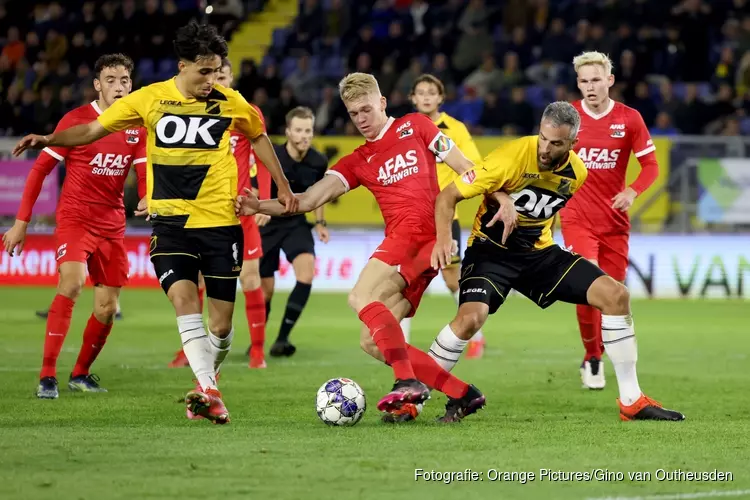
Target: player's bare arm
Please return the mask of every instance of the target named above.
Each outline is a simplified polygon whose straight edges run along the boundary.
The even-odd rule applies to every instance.
[[[346,188],[341,180],[331,175],[326,175],[323,179],[317,182],[305,192],[297,197],[298,206],[294,212],[285,212],[285,208],[281,205],[278,199],[274,199],[259,201],[250,190],[246,188],[244,196],[239,196],[236,203],[237,215],[245,216],[260,213],[271,216],[295,215],[310,212],[346,193]]]
[[[457,146],[454,146],[445,158],[444,163],[446,164],[459,175],[463,175],[467,171],[474,167],[474,163],[465,156]]]
[[[437,240],[431,256],[431,264],[434,269],[442,269],[449,265],[452,259],[454,242],[453,241],[451,231],[451,226],[457,203],[464,199],[454,182],[443,189],[437,197],[435,205],[435,215],[437,236]]]
[[[330,237],[325,220],[325,205],[321,205],[321,206],[315,209],[315,214],[316,220],[314,228],[320,241],[324,243],[328,242]]]
[[[110,133],[96,119],[86,124],[81,124],[67,129],[44,136],[32,134],[28,135],[21,139],[12,152],[13,156],[18,156],[28,149],[41,149],[52,146],[69,147],[79,146],[89,144],[104,137]]]
[[[288,180],[284,174],[271,142],[266,134],[262,134],[252,139],[250,139],[253,149],[262,163],[267,167],[278,189],[278,201],[274,201],[283,205],[285,209],[285,213],[297,212],[299,208],[299,201],[296,196],[292,193]]]

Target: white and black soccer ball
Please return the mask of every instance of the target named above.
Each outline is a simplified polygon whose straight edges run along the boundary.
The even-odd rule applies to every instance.
[[[317,414],[322,421],[328,425],[335,426],[353,426],[361,419],[366,410],[366,400],[365,393],[357,383],[347,378],[334,378],[324,383],[317,392],[316,405]]]

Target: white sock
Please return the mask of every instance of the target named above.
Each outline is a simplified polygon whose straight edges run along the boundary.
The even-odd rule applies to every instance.
[[[636,371],[637,353],[637,343],[635,338],[633,321],[631,315],[602,315],[602,338],[606,353],[613,365],[617,379],[621,403],[627,406],[631,405],[641,397],[642,393],[639,385]]]
[[[458,338],[448,324],[440,332],[430,347],[429,355],[444,369],[450,372],[458,361],[466,346],[468,341]]]
[[[122,313],[121,312],[121,308],[119,300],[119,297],[116,301],[116,314]]]
[[[484,337],[483,336],[482,330],[480,328],[474,335],[471,340],[474,341],[482,341]],[[457,292],[452,293],[452,295],[457,304],[459,304],[459,297],[460,291],[455,291]]]
[[[411,319],[413,318],[404,318],[400,323],[401,328],[403,332],[406,343],[409,343],[410,339]]]
[[[216,380],[214,366],[214,357],[209,339],[203,324],[202,314],[190,314],[177,317],[177,322],[183,346],[183,350],[196,377],[200,386],[203,390],[216,389]]]
[[[222,363],[228,354],[230,350],[234,334],[233,328],[226,337],[222,338],[215,336],[212,332],[208,331],[208,336],[214,361],[214,369],[217,375],[218,374]]]

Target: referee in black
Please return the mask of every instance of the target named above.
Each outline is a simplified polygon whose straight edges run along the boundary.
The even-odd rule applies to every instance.
[[[303,213],[289,217],[274,217],[257,219],[260,227],[263,255],[260,261],[260,275],[266,303],[266,314],[268,319],[275,285],[274,275],[279,268],[280,251],[284,252],[287,260],[292,264],[297,283],[289,296],[277,338],[270,350],[271,357],[290,356],[297,350],[289,341],[290,333],[300,316],[310,295],[315,266],[315,252],[311,226]],[[293,193],[302,193],[324,177],[328,165],[328,158],[310,146],[313,138],[314,115],[310,108],[300,106],[289,111],[286,116],[286,143],[274,147]],[[324,206],[315,210],[316,221],[313,227],[320,241],[327,244],[329,236],[324,215]],[[271,183],[270,198],[276,198],[277,192],[275,184]]]

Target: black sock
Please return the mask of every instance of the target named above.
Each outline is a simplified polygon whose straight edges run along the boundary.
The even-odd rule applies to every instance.
[[[266,315],[266,319],[268,322],[268,318],[270,318],[271,305],[271,301],[270,300],[265,302]]]
[[[292,329],[297,321],[309,298],[311,290],[311,284],[302,283],[298,281],[289,296],[285,312],[280,328],[277,342],[287,342]]]

